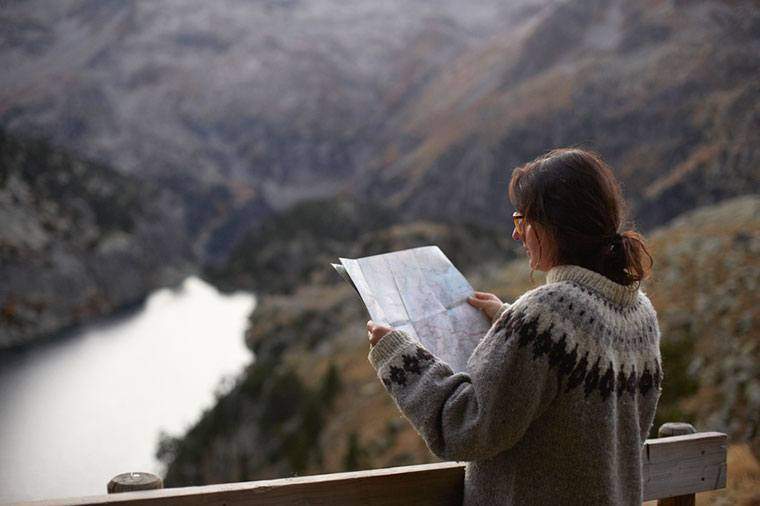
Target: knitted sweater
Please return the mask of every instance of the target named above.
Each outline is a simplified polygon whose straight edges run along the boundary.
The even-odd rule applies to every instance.
[[[642,503],[642,447],[652,424],[663,378],[659,348],[659,330],[653,305],[642,291],[620,285],[599,274],[577,266],[564,265],[549,270],[546,284],[530,291],[504,307],[469,358],[467,372],[456,373],[403,332],[395,330],[382,338],[370,351],[369,359],[392,398],[435,454],[445,460],[467,461],[464,490],[464,505],[595,504],[638,505]]]

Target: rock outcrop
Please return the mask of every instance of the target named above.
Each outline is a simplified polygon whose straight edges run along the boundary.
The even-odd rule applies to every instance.
[[[103,165],[78,159],[41,141],[18,139],[0,130],[0,281],[0,350],[29,344],[73,326],[139,302],[153,289],[180,281],[193,267],[184,214],[175,197],[160,189],[120,174]]]

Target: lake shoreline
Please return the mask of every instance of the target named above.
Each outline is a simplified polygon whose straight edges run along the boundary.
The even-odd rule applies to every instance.
[[[162,472],[162,464],[156,455],[156,448],[162,434],[180,436],[208,409],[212,408],[225,382],[238,377],[254,358],[244,341],[244,332],[257,301],[256,295],[241,291],[229,296],[197,276],[189,276],[175,286],[158,288],[137,303],[23,348],[0,354],[0,447],[0,503],[103,494],[107,481],[117,474],[130,471]]]
[[[150,295],[161,289],[178,290],[186,279],[194,276],[203,279],[221,293],[226,293],[201,276],[201,269],[196,266],[180,266],[169,282],[161,283],[147,289],[139,296],[131,300],[126,301],[116,306],[109,312],[93,315],[63,326],[54,332],[30,336],[26,340],[0,348],[0,363],[7,357],[22,355],[31,352],[37,348],[47,346],[54,342],[65,341],[87,326],[96,326],[109,324],[139,312],[144,306]]]

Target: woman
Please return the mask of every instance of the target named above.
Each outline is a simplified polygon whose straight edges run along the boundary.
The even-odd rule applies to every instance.
[[[557,149],[513,171],[508,197],[515,206],[513,239],[522,241],[533,270],[547,271],[547,283],[522,295],[513,304],[504,304],[493,294],[476,292],[469,302],[490,317],[493,324],[469,358],[467,373],[456,373],[403,332],[369,322],[370,361],[396,403],[436,455],[445,460],[466,461],[464,505],[507,504],[642,504],[641,449],[653,422],[662,380],[658,325],[652,304],[638,287],[653,265],[640,234],[621,230],[625,206],[620,189],[607,165],[595,154],[578,149]],[[404,375],[390,374],[399,367],[407,370]],[[393,381],[403,375],[404,382]]]

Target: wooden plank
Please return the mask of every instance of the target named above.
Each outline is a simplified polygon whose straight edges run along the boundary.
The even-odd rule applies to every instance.
[[[710,452],[717,453],[725,452],[727,441],[727,435],[717,432],[702,432],[700,433],[652,439],[646,441],[643,449],[645,461],[650,462],[661,462],[676,459],[700,456]]]
[[[250,505],[269,506],[291,504],[316,505],[324,504],[337,505],[367,504],[379,506],[401,504],[434,505],[461,505],[465,464],[454,462],[441,463],[260,481],[168,489],[26,503],[21,504],[40,506],[58,506],[120,504],[135,506],[183,506],[192,504],[217,505]],[[712,432],[647,440],[642,451],[644,499],[648,501],[691,494],[725,487],[727,438],[725,434]]]
[[[643,450],[643,470],[644,500],[658,499],[693,494],[699,492],[724,488],[726,483],[727,436],[721,433],[707,432],[647,440]]]
[[[133,506],[180,506],[201,504],[206,505],[246,505],[267,506],[301,504],[306,505],[346,505],[365,504],[381,506],[402,504],[435,505],[461,505],[464,479],[464,464],[455,462],[439,463],[372,470],[228,484],[121,493],[117,494],[25,503],[18,504],[41,506],[52,506],[122,504]]]

